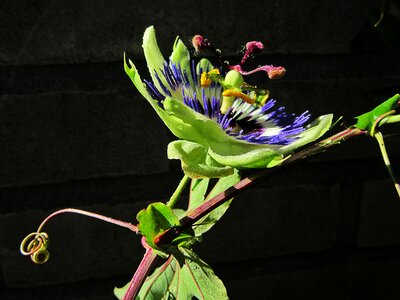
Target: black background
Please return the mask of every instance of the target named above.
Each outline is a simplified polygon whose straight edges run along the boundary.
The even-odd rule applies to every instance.
[[[351,125],[353,117],[366,111],[400,90],[399,15],[400,6],[397,1],[383,1],[385,13],[379,27],[372,26],[379,18],[381,1],[340,0],[300,1],[279,0],[257,1],[150,1],[2,0],[0,8],[0,299],[113,299],[112,289],[129,281],[143,254],[139,238],[126,230],[83,217],[62,214],[45,227],[51,238],[51,261],[40,267],[18,253],[19,243],[26,234],[35,230],[45,216],[59,208],[78,207],[133,222],[138,211],[151,201],[165,201],[181,178],[179,162],[166,160],[166,146],[173,138],[144,99],[137,92],[124,72],[122,56],[124,52],[136,63],[144,78],[148,77],[141,50],[142,34],[147,26],[155,25],[160,46],[167,58],[176,35],[188,42],[193,35],[199,33],[207,37],[232,61],[239,59],[239,50],[248,40],[264,41],[265,51],[255,59],[254,64],[284,65],[288,74],[279,81],[270,82],[260,75],[252,77],[253,82],[266,86],[279,102],[298,114],[307,109],[315,115],[332,112]],[[371,139],[360,137],[264,180],[236,199],[227,215],[204,239],[196,250],[224,282],[231,299],[400,299],[400,204],[380,156],[376,143]],[[399,169],[399,137],[387,138],[389,152],[395,166]],[[399,126],[385,129],[386,134],[399,132]]]

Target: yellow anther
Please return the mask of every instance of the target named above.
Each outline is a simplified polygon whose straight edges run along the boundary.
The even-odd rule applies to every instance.
[[[201,74],[200,83],[202,87],[206,87],[210,86],[212,82],[207,73],[205,72],[204,72]]]
[[[220,73],[219,69],[215,68],[216,69],[213,69],[207,73],[210,75],[220,75]]]
[[[202,87],[206,87],[210,86],[213,80],[213,77],[216,75],[220,75],[219,69],[214,69],[208,72],[209,73],[204,72],[201,74],[200,83]]]
[[[250,97],[246,94],[245,94],[239,90],[233,89],[228,89],[224,91],[223,91],[222,95],[226,97],[236,97],[240,98],[244,101],[250,104],[252,104],[257,100]]]

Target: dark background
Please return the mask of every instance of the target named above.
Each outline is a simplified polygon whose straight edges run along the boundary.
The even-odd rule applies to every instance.
[[[80,216],[62,215],[51,221],[45,229],[51,236],[50,261],[41,267],[19,254],[18,245],[25,235],[35,230],[44,217],[59,208],[78,207],[135,223],[135,214],[150,201],[164,201],[172,193],[181,176],[179,162],[166,160],[166,145],[173,138],[144,99],[137,92],[124,72],[122,56],[124,51],[138,66],[144,77],[148,77],[141,50],[142,34],[147,26],[155,24],[161,49],[168,57],[176,34],[186,41],[199,32],[212,41],[232,60],[239,59],[238,49],[248,41],[256,39],[264,42],[266,50],[254,63],[284,65],[288,73],[283,79],[273,82],[262,81],[281,102],[297,113],[309,109],[316,115],[330,112],[343,116],[349,126],[353,117],[370,109],[386,98],[400,92],[399,17],[400,5],[394,1],[384,1],[385,15],[377,29],[371,25],[379,19],[381,1],[337,0],[302,1],[277,0],[259,1],[167,1],[1,0],[0,8],[0,299],[113,299],[112,289],[129,281],[143,254],[138,238],[126,230]],[[202,258],[211,265],[224,282],[232,299],[400,299],[400,204],[380,156],[376,143],[371,139],[360,137],[264,180],[236,199],[227,215],[196,248]],[[399,136],[386,139],[395,166],[399,169]],[[399,126],[393,126],[384,133],[399,132]]]

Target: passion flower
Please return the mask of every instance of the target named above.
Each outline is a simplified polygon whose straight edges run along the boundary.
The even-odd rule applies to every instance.
[[[298,116],[286,112],[284,107],[276,107],[276,101],[268,98],[270,92],[251,86],[243,81],[243,75],[250,74],[256,71],[266,71],[271,79],[283,77],[285,71],[284,67],[262,66],[250,72],[243,71],[242,65],[254,48],[263,48],[260,42],[249,42],[245,55],[240,64],[224,70],[223,66],[214,67],[209,60],[203,58],[196,65],[187,48],[179,37],[175,40],[172,53],[168,60],[165,60],[158,47],[154,27],[146,28],[143,38],[144,54],[152,80],[142,80],[132,61],[124,59],[125,70],[138,90],[147,100],[170,130],[179,139],[168,144],[168,158],[181,160],[183,170],[189,177],[196,178],[206,177],[211,178],[223,177],[233,173],[234,169],[267,168],[277,166],[296,149],[317,139],[329,129],[332,119],[331,114],[321,116],[310,122],[311,114],[307,111]],[[211,44],[198,36],[195,40],[204,42],[195,49],[200,50]]]

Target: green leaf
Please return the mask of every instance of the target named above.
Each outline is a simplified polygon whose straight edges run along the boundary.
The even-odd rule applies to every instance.
[[[151,247],[155,249],[159,249],[155,243],[154,244],[154,239],[161,233],[170,228],[176,227],[180,225],[178,217],[173,213],[172,209],[163,203],[159,202],[155,202],[150,204],[147,208],[140,211],[137,215],[137,219],[139,222],[138,227],[140,232],[146,239],[147,244]]]
[[[358,122],[355,124],[355,128],[356,127],[363,130],[370,130],[373,124],[378,117],[396,108],[400,99],[400,95],[398,94],[397,94],[387,100],[376,107],[371,111],[356,117],[357,121]]]
[[[187,212],[199,206],[204,202],[206,195],[210,179],[206,178],[201,178],[203,179],[192,179],[190,188],[190,192],[188,208]]]
[[[216,299],[221,300],[228,299],[227,292],[221,280],[214,274],[213,270],[192,251],[185,248],[180,248],[183,255],[183,259],[178,261],[175,257],[171,256],[163,265],[155,270],[152,275],[148,276],[140,290],[136,300],[184,299],[191,299],[195,297],[200,300]],[[114,293],[118,299],[122,299],[129,286],[129,282],[127,285],[121,288],[115,288]]]
[[[217,178],[227,176],[233,173],[234,169],[228,166],[223,166],[218,163],[208,155],[208,148],[198,143],[185,140],[172,141],[168,146],[167,153],[169,159],[180,159],[181,161],[182,168],[186,175],[192,178]]]
[[[173,211],[173,212],[178,218],[179,219],[183,218],[186,214],[186,211],[182,209],[178,208],[174,208]]]
[[[209,194],[205,197],[208,185],[208,179],[204,179],[192,180],[191,190],[188,211],[196,208],[205,202],[209,200],[218,194],[226,190],[235,184],[240,181],[240,177],[239,172],[235,170],[234,174],[226,177],[220,178],[213,188]],[[202,218],[194,224],[193,229],[196,237],[200,236],[212,228],[217,221],[223,216],[229,207],[231,202],[234,199],[232,198]]]

